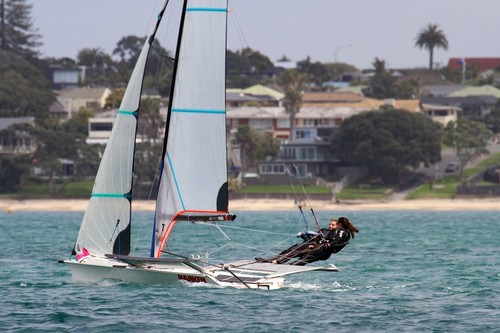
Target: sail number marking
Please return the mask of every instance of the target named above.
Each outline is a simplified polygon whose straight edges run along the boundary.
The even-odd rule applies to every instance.
[[[179,280],[184,280],[193,283],[201,283],[199,282],[207,283],[205,278],[203,277],[192,276],[184,275],[179,274],[178,277]]]

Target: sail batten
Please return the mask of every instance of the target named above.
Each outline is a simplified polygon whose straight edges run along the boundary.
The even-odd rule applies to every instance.
[[[225,8],[204,7],[203,7],[189,7],[185,10],[188,12],[227,12],[227,9]]]
[[[172,112],[183,113],[197,113],[216,114],[220,114],[225,115],[227,111],[223,110],[217,110],[199,109],[181,109],[175,108],[177,109],[172,109]]]

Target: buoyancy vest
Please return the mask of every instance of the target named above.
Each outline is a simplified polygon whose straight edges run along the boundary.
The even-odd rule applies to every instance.
[[[345,247],[349,242],[351,237],[349,232],[346,229],[340,228],[333,230],[323,229],[319,230],[324,242],[328,245],[328,251],[331,253],[337,253]]]

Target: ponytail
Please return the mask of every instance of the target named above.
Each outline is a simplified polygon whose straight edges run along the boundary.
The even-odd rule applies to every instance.
[[[355,233],[359,233],[359,229],[352,224],[347,217],[341,217],[338,219],[338,223],[340,223],[343,228],[347,230],[351,234],[352,238],[355,238]]]

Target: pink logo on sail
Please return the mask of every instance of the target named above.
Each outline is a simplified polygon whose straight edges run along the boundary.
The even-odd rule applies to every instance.
[[[81,253],[78,253],[76,256],[76,260],[78,261],[91,254],[85,249],[87,248],[83,248]]]

